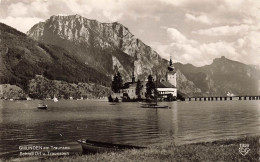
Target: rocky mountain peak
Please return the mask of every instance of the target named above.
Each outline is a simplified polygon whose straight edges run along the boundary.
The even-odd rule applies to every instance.
[[[45,43],[57,45],[64,48],[73,53],[81,60],[90,64],[95,68],[100,68],[99,65],[109,64],[112,67],[101,68],[100,70],[104,71],[108,75],[113,74],[116,70],[121,69],[121,72],[128,78],[130,78],[133,68],[136,75],[144,75],[151,74],[154,67],[159,65],[159,64],[163,59],[150,47],[145,44],[139,39],[134,37],[134,36],[129,30],[129,29],[118,22],[110,23],[103,23],[85,18],[79,15],[71,15],[67,16],[59,15],[54,15],[48,19],[43,23],[38,23],[27,32],[28,36]],[[103,57],[109,57],[105,61]],[[96,56],[98,52],[101,56]],[[106,56],[111,55],[113,56]]]

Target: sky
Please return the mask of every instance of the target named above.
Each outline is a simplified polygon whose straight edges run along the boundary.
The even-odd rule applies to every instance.
[[[72,15],[77,14],[90,19],[95,19],[101,22],[113,22],[117,21],[127,27],[135,37],[140,39],[146,44],[150,46],[164,58],[169,59],[172,55],[173,62],[190,63],[196,66],[201,66],[211,64],[214,59],[223,56],[227,58],[248,64],[260,65],[260,0],[0,0],[0,22],[4,23],[26,33],[34,24],[47,19],[51,16],[60,14],[67,15]]]

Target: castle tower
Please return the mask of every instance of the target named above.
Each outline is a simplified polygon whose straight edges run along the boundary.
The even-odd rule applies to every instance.
[[[176,87],[177,87],[176,74],[176,72],[172,62],[172,59],[170,58],[168,69],[168,72],[166,74],[166,81],[167,81]]]
[[[134,70],[132,73],[132,83],[135,83],[135,79]]]

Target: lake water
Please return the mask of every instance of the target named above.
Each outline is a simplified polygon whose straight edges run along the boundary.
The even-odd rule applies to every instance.
[[[81,146],[75,141],[83,138],[93,140],[123,144],[128,144],[144,146],[170,140],[178,144],[194,143],[198,142],[241,137],[247,135],[260,135],[260,101],[255,100],[247,101],[202,101],[180,102],[169,102],[159,103],[162,105],[169,105],[173,109],[150,109],[140,108],[141,103],[120,103],[116,105],[111,105],[107,102],[81,100],[75,101],[60,101],[55,103],[47,100],[48,110],[37,110],[38,101],[6,101],[0,100],[0,157],[15,157],[19,155],[19,146],[29,145],[42,146],[63,146],[70,147],[71,154],[81,152]]]

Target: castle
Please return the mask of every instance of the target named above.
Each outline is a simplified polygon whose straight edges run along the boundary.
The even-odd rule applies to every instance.
[[[158,92],[158,99],[161,100],[166,100],[171,101],[176,100],[177,96],[177,86],[176,75],[176,71],[173,65],[172,60],[170,58],[169,65],[167,68],[167,72],[165,78],[162,79],[156,83],[156,88]],[[129,97],[129,99],[137,99],[138,97],[136,94],[136,90],[137,82],[135,81],[135,77],[133,72],[132,77],[132,81],[130,82],[125,83],[124,87],[120,90],[120,97]],[[141,81],[141,86],[140,95],[141,99],[146,99],[146,95],[145,97],[146,91],[146,85],[147,81]]]

